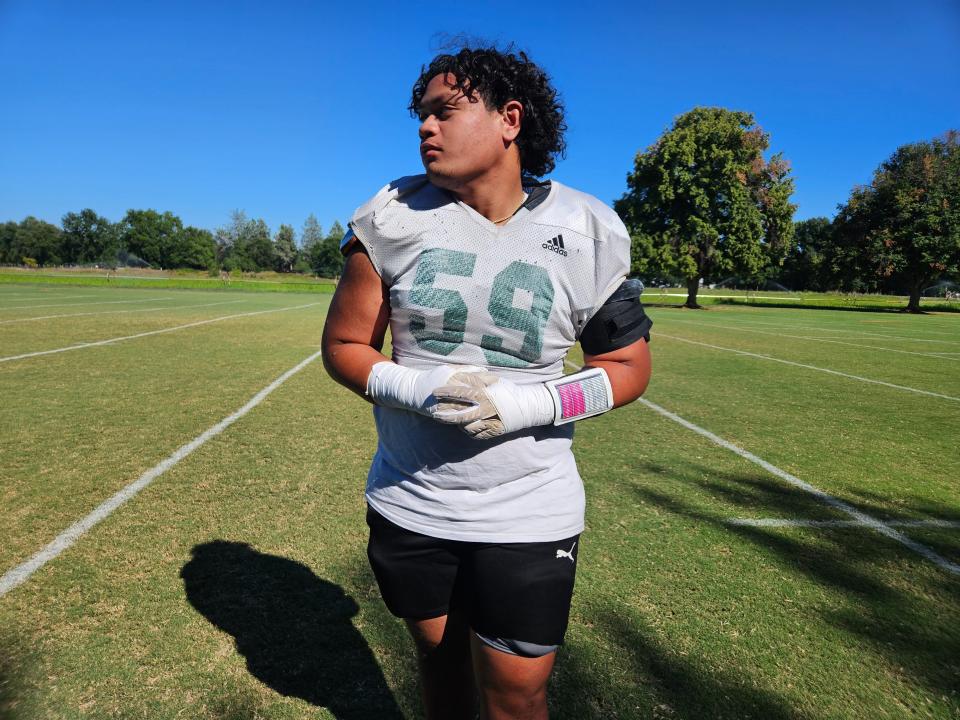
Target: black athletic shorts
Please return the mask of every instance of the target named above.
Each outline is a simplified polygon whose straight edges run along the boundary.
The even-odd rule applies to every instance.
[[[368,556],[385,603],[392,614],[400,618],[418,620],[443,616],[454,610],[465,613],[471,628],[480,635],[543,645],[562,645],[568,621],[579,548],[579,535],[562,540],[548,542],[499,544],[438,539],[401,528],[368,507],[367,522],[370,528]]]

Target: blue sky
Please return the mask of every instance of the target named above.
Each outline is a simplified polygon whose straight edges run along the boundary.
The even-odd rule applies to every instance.
[[[466,3],[182,2],[0,0],[0,221],[33,215],[57,223],[64,213],[89,207],[116,221],[130,208],[170,209],[189,224],[212,229],[225,223],[234,208],[265,219],[274,231],[284,222],[299,230],[310,212],[327,228],[335,218],[344,223],[356,207],[392,178],[421,171],[416,123],[405,111],[412,82],[434,53],[442,34],[467,33],[494,42],[514,41],[550,72],[568,107],[568,154],[551,176],[609,202],[622,195],[635,153],[653,143],[678,115],[700,104],[749,111],[771,136],[771,152],[782,151],[792,163],[798,219],[833,214],[853,185],[868,182],[874,169],[901,144],[933,137],[960,123],[960,4],[957,0],[764,2],[482,2]]]

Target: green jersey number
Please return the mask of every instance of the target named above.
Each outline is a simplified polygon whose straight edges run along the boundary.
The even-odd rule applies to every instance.
[[[541,267],[515,260],[495,276],[487,310],[496,327],[523,331],[524,339],[520,348],[514,352],[504,349],[502,336],[483,333],[480,345],[489,364],[495,366],[524,367],[539,359],[542,352],[544,331],[554,300],[554,289],[548,273]],[[427,330],[424,314],[412,312],[409,325],[410,331],[420,347],[431,352],[446,356],[463,342],[468,308],[459,292],[433,287],[437,273],[472,277],[477,254],[444,249],[434,248],[423,252],[419,261],[409,298],[411,303],[444,311],[442,330]],[[531,295],[530,310],[515,307],[513,303],[517,288],[525,291]]]
[[[513,367],[523,367],[539,359],[542,351],[544,329],[551,310],[554,298],[554,289],[547,271],[541,267],[516,260],[496,275],[492,286],[488,311],[496,326],[524,331],[524,342],[516,354],[503,351],[503,337],[484,334],[480,344],[490,365]],[[528,291],[532,296],[530,311],[513,306],[515,291],[519,288]]]
[[[475,254],[443,249],[427,249],[420,257],[410,295],[410,301],[418,305],[444,310],[442,328],[439,332],[427,329],[425,316],[412,312],[409,325],[411,333],[421,348],[443,356],[449,355],[463,341],[467,315],[467,307],[459,292],[432,287],[438,273],[469,277],[473,274],[476,258]]]

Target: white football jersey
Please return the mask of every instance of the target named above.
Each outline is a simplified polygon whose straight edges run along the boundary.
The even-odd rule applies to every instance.
[[[586,323],[623,281],[629,269],[630,238],[616,212],[595,198],[553,181],[524,188],[530,193],[526,205],[507,222],[498,226],[426,179],[424,174],[396,179],[357,210],[350,222],[343,248],[360,241],[389,291],[393,361],[420,370],[441,364],[482,366],[518,384],[537,383],[562,376],[564,359]],[[426,535],[457,540],[492,542],[537,542],[566,538],[583,530],[584,490],[571,451],[573,425],[537,427],[485,441],[472,439],[456,427],[444,425],[412,412],[376,406],[374,410],[379,436],[378,449],[368,477],[366,497],[372,507],[395,524]]]

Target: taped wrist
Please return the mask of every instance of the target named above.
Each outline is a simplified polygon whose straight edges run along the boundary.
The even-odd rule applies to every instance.
[[[521,386],[505,380],[499,380],[486,388],[485,391],[497,410],[497,414],[504,427],[504,432],[513,432],[517,430],[553,423],[555,411],[551,397],[545,386],[539,383]]]
[[[427,406],[433,390],[444,384],[455,371],[453,367],[445,365],[438,366],[428,371],[422,371],[401,366],[391,362],[385,361],[374,364],[367,380],[366,393],[377,405],[409,410],[430,416]]]
[[[613,397],[612,388],[605,371],[600,368],[589,368],[584,370],[544,383],[550,393],[554,403],[554,415],[553,424],[558,425],[604,413],[613,408]]]

